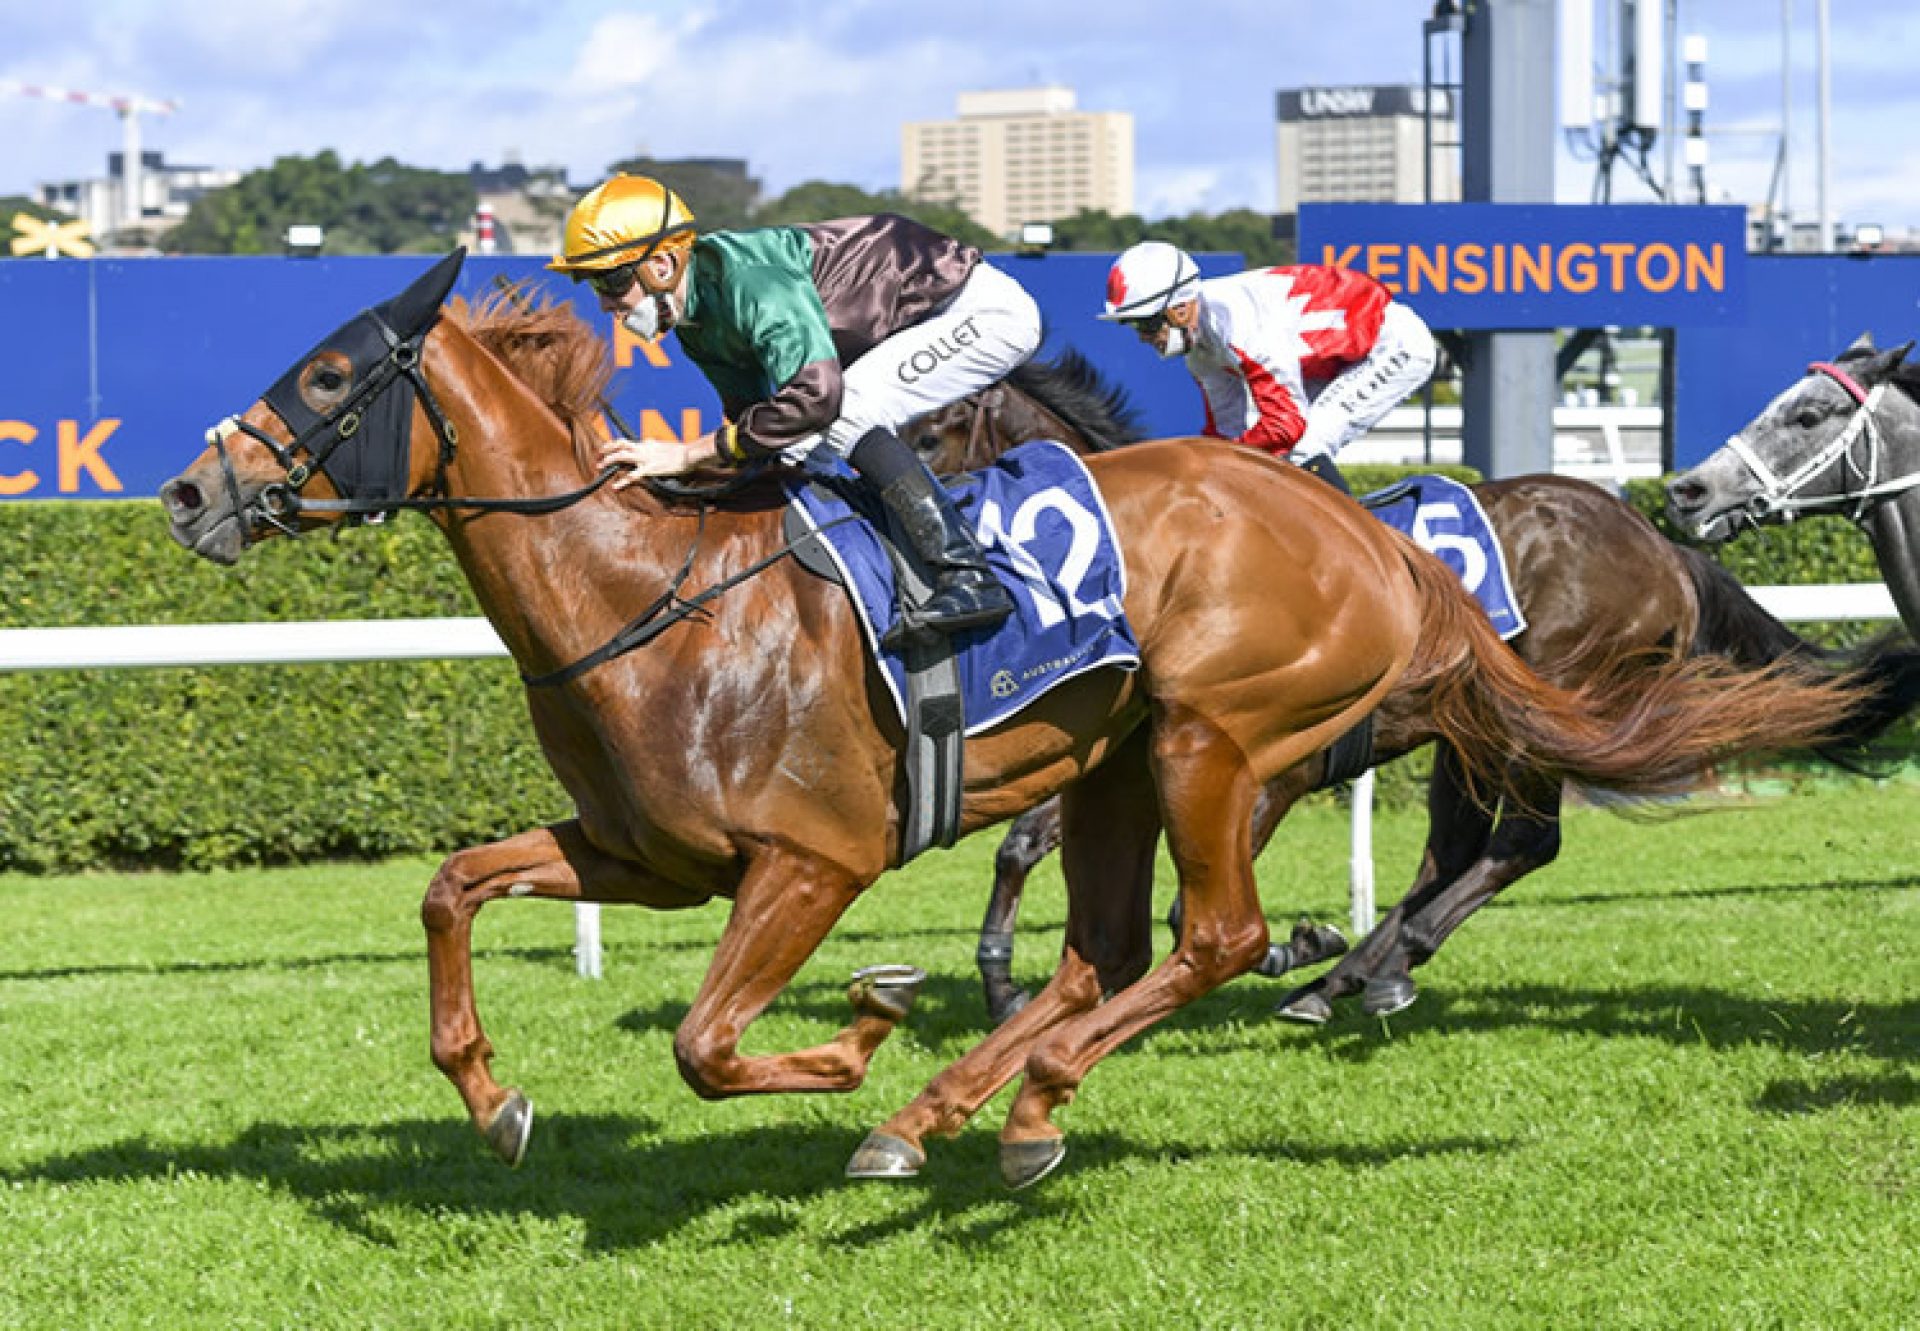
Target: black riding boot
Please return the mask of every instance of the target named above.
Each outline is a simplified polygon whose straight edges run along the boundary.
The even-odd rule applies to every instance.
[[[996,624],[1012,613],[1013,600],[993,575],[974,536],[960,516],[948,493],[911,449],[888,430],[875,427],[857,442],[847,458],[855,472],[875,487],[889,512],[896,518],[918,558],[935,573],[934,589],[924,604],[910,611],[883,640],[882,646],[896,650],[910,638],[924,634],[947,635]]]

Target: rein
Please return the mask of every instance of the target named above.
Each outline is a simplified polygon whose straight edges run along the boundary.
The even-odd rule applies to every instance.
[[[1801,512],[1852,506],[1846,517],[1858,524],[1876,502],[1920,486],[1920,472],[1877,482],[1884,442],[1875,416],[1888,387],[1884,382],[1867,391],[1852,375],[1830,362],[1815,362],[1808,367],[1809,373],[1820,373],[1841,387],[1857,406],[1843,431],[1784,478],[1776,474],[1740,433],[1728,438],[1727,447],[1740,459],[1762,488],[1741,507],[1755,523],[1777,514],[1783,522],[1792,522]],[[1844,488],[1832,494],[1804,496],[1799,492],[1841,457],[1846,460],[1848,473],[1860,476],[1866,483],[1857,489]],[[1864,468],[1853,462],[1852,448],[1863,435],[1868,443]]]

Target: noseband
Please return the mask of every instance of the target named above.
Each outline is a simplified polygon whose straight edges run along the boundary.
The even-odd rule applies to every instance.
[[[1792,522],[1802,511],[1851,507],[1846,516],[1857,524],[1878,501],[1920,485],[1920,472],[1882,482],[1877,480],[1884,442],[1875,415],[1889,385],[1884,382],[1869,390],[1838,365],[1819,361],[1808,366],[1808,372],[1822,374],[1841,387],[1857,405],[1844,429],[1785,478],[1776,474],[1740,433],[1729,438],[1727,445],[1741,460],[1761,487],[1741,508],[1756,523],[1777,514],[1783,522]],[[1862,479],[1860,488],[1844,488],[1832,494],[1804,496],[1799,492],[1841,457],[1846,459],[1848,472]],[[1864,465],[1853,462],[1852,448],[1863,435],[1868,444]]]

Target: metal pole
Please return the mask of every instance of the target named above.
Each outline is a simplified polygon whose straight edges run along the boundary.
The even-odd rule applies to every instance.
[[[1678,0],[1666,0],[1665,11],[1666,91],[1664,133],[1664,198],[1669,203],[1677,202],[1677,184],[1675,172],[1675,152],[1678,135],[1678,102],[1680,49],[1678,34]]]
[[[1830,95],[1829,0],[1816,0],[1817,28],[1817,202],[1819,237],[1819,248],[1822,253],[1831,252],[1834,246],[1834,221],[1830,206]]]
[[[1793,0],[1782,0],[1782,69],[1781,86],[1782,112],[1780,186],[1780,211],[1786,232],[1784,248],[1790,249],[1792,222],[1791,193],[1792,118],[1791,110],[1792,62],[1792,32]]]
[[[123,140],[122,185],[123,191],[121,228],[130,231],[141,226],[143,215],[142,203],[143,181],[142,145],[138,109],[131,104],[120,112],[124,126]]]

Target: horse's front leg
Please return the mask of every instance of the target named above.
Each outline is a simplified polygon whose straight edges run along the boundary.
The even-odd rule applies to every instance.
[[[693,1004],[675,1036],[675,1056],[684,1079],[703,1098],[714,1099],[752,1093],[850,1091],[862,1084],[872,1054],[909,1010],[924,974],[909,967],[881,967],[857,976],[849,991],[856,1019],[823,1045],[780,1055],[744,1056],[737,1050],[745,1030],[781,992],[868,882],[825,860],[791,848],[775,846],[756,855],[741,881],[729,919]]]
[[[428,942],[432,1059],[460,1092],[475,1126],[506,1163],[516,1166],[524,1155],[532,1123],[531,1104],[519,1090],[502,1088],[491,1075],[492,1048],[481,1026],[472,984],[471,937],[473,918],[485,903],[503,896],[533,896],[572,901],[636,902],[663,909],[697,905],[706,899],[593,848],[575,820],[452,854],[439,868],[421,906]]]
[[[997,1026],[1026,1006],[1030,996],[1014,984],[1011,977],[1015,926],[1026,883],[1033,868],[1061,844],[1060,804],[1056,798],[1033,808],[1012,823],[996,854],[994,885],[980,931],[976,957],[990,1019]]]

